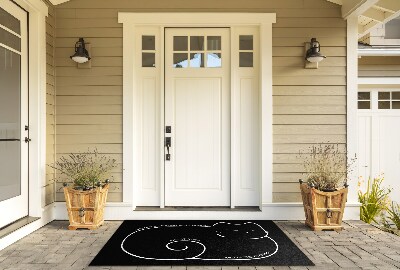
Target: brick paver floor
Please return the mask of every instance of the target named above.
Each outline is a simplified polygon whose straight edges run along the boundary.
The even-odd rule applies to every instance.
[[[325,270],[334,269],[379,269],[383,270],[400,269],[400,238],[359,221],[345,221],[345,229],[341,232],[328,231],[320,232],[314,232],[305,227],[302,221],[277,221],[278,225],[317,266],[311,267],[223,267],[184,267],[172,267],[172,270],[235,270],[309,269],[313,270],[321,269]],[[79,269],[111,269],[162,270],[171,269],[171,267],[87,267],[90,262],[122,222],[115,221],[107,222],[99,229],[94,231],[83,230],[67,231],[67,221],[54,221],[5,249],[0,251],[0,269],[23,269],[27,270],[50,269],[74,270]]]

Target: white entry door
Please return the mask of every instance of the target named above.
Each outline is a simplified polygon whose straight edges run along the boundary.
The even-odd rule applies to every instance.
[[[165,136],[168,141],[165,148],[165,206],[230,206],[230,200],[230,58],[230,33],[228,28],[168,28],[165,32],[165,125],[171,129],[166,131]]]
[[[28,111],[27,50],[27,13],[16,5],[11,1],[1,0],[0,3],[0,216],[0,228],[17,220],[28,215],[28,143],[25,143],[25,137],[28,137],[28,118]]]
[[[358,94],[359,99],[358,104],[358,132],[359,136],[358,151],[359,175],[363,177],[366,181],[369,177],[373,178],[383,174],[385,179],[383,183],[386,187],[394,188],[390,195],[391,199],[400,203],[400,89],[387,89],[389,90],[375,89],[371,90],[367,89],[361,89]]]

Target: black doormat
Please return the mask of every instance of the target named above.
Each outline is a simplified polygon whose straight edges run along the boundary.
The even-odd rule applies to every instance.
[[[142,265],[234,265],[267,266],[271,265],[280,266],[310,266],[314,265],[286,235],[271,221],[207,221],[200,220],[196,221],[124,221],[111,238],[93,260],[90,266],[119,266]]]

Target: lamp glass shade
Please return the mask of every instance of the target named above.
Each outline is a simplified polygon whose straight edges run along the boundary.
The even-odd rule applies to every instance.
[[[71,59],[74,61],[78,63],[84,63],[88,61],[89,60],[88,57],[84,56],[73,55],[75,56],[71,56]]]

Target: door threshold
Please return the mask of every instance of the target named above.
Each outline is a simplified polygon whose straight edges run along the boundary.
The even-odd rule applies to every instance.
[[[0,239],[1,239],[23,227],[41,218],[36,217],[33,217],[27,216],[28,217],[24,217],[4,227],[0,228]]]
[[[172,207],[170,206],[162,208],[158,207],[140,206],[136,207],[135,211],[218,211],[239,212],[261,212],[261,211],[260,207],[256,206],[234,207],[236,208],[226,207],[190,207],[176,206]]]

